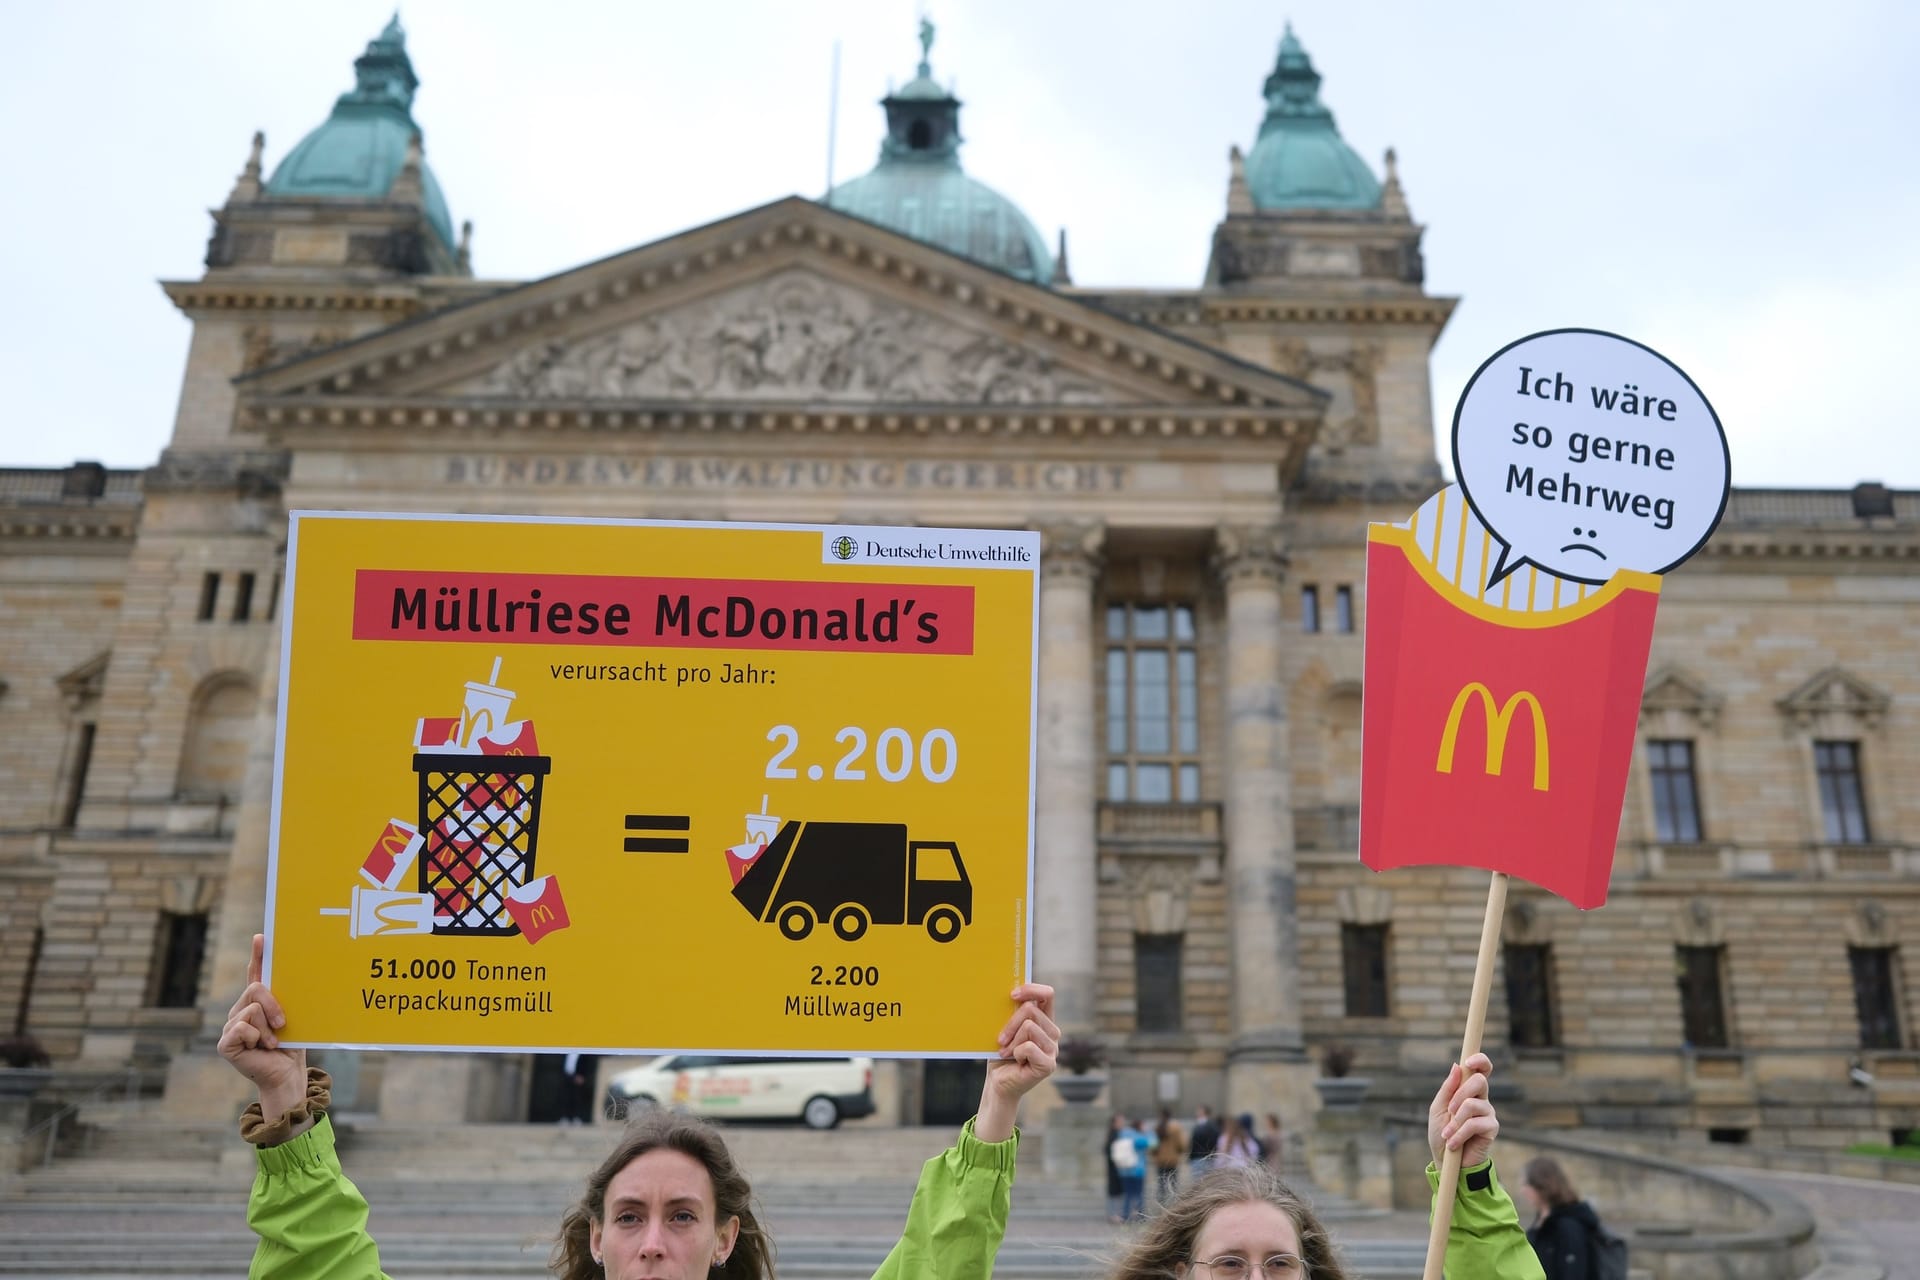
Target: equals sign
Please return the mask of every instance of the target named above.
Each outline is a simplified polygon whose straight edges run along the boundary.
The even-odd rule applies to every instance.
[[[625,816],[625,829],[630,832],[658,833],[671,831],[686,832],[690,829],[690,817],[686,815],[629,814]],[[626,836],[624,843],[625,851],[631,853],[689,853],[689,838],[647,834]]]

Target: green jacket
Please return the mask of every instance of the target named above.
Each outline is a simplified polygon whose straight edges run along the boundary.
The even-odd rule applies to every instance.
[[[323,1117],[312,1129],[279,1146],[256,1149],[257,1171],[248,1206],[249,1225],[260,1239],[248,1275],[259,1280],[384,1280],[375,1243],[367,1232],[368,1204],[339,1166],[331,1123]],[[924,1164],[901,1239],[876,1273],[874,1280],[988,1280],[1007,1224],[1019,1134],[995,1145],[976,1140],[970,1119],[954,1146]]]
[[[1541,1264],[1519,1221],[1517,1210],[1495,1174],[1491,1158],[1461,1172],[1448,1236],[1444,1274],[1454,1280],[1546,1280]],[[1426,1169],[1431,1194],[1438,1194],[1439,1172],[1431,1162]]]

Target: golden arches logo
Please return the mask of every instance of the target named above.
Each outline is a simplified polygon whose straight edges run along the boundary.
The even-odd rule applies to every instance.
[[[1549,745],[1545,715],[1537,697],[1529,691],[1518,691],[1500,705],[1486,684],[1474,681],[1462,688],[1454,700],[1443,730],[1436,766],[1436,772],[1451,774],[1460,725],[1468,706],[1477,694],[1486,723],[1486,749],[1485,774],[1498,777],[1503,771],[1506,740],[1517,709],[1524,703],[1531,713],[1534,736],[1533,790],[1549,790]]]
[[[536,928],[551,924],[555,918],[555,914],[550,907],[542,904],[533,907],[529,914],[529,922],[531,926]]]

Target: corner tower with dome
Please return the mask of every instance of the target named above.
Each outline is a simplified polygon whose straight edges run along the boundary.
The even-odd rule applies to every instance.
[[[1341,136],[1304,43],[1288,29],[1264,83],[1249,75],[1245,145],[1229,151],[1218,223],[1168,229],[1212,250],[1192,287],[1071,284],[1021,209],[962,170],[959,100],[934,80],[926,28],[917,75],[888,97],[878,164],[817,200],[792,195],[528,281],[479,280],[427,159],[409,43],[396,20],[363,48],[350,90],[273,166],[259,137],[214,222],[203,273],[162,286],[193,327],[172,434],[153,466],[0,472],[0,1001],[48,1050],[72,1098],[131,1074],[164,1095],[169,1121],[230,1121],[238,1079],[210,1054],[265,901],[287,511],[336,509],[1038,529],[1042,533],[1032,972],[1058,988],[1058,1021],[1109,1046],[1111,1106],[1277,1112],[1293,1134],[1313,1123],[1317,1049],[1351,1044],[1378,1116],[1417,1112],[1459,1035],[1460,991],[1432,974],[1472,951],[1485,875],[1428,870],[1375,878],[1356,862],[1366,523],[1402,519],[1440,484],[1427,360],[1456,303],[1426,291],[1421,239],[1389,150],[1376,168]],[[1489,1047],[1548,1051],[1513,1062],[1513,1118],[1679,1131],[1792,1125],[1835,1147],[1920,1116],[1896,963],[1920,953],[1919,817],[1891,781],[1920,738],[1897,708],[1920,704],[1920,673],[1892,637],[1919,635],[1920,494],[1735,490],[1724,525],[1664,602],[1643,727],[1666,763],[1631,786],[1606,931],[1587,928],[1565,904],[1516,884],[1505,935],[1512,1017],[1489,1020]],[[335,1107],[399,1126],[554,1117],[557,1057],[337,1054]],[[886,1062],[874,1070],[881,1121],[948,1124],[978,1097],[978,1062]],[[1737,968],[1744,1057],[1697,1054],[1713,1000],[1725,965]],[[1046,1090],[1027,1110],[1052,1161],[1091,1108],[1047,1109]],[[1674,998],[1674,947],[1701,963],[1686,1013]],[[1606,991],[1551,980],[1555,966],[1610,975]],[[1854,1054],[1878,1082],[1870,1092],[1844,1083]],[[1772,968],[1783,929],[1812,941]],[[1335,85],[1363,85],[1365,68],[1343,61]]]

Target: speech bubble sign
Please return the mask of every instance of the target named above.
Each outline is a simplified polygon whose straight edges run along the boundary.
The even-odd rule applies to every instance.
[[[1505,544],[1489,586],[1528,563],[1572,581],[1603,585],[1620,568],[1662,575],[1686,560],[1706,542],[1724,512],[1731,486],[1727,439],[1711,404],[1684,371],[1653,349],[1613,333],[1570,328],[1532,334],[1507,345],[1479,366],[1460,397],[1453,421],[1453,462],[1460,485],[1481,521]]]

